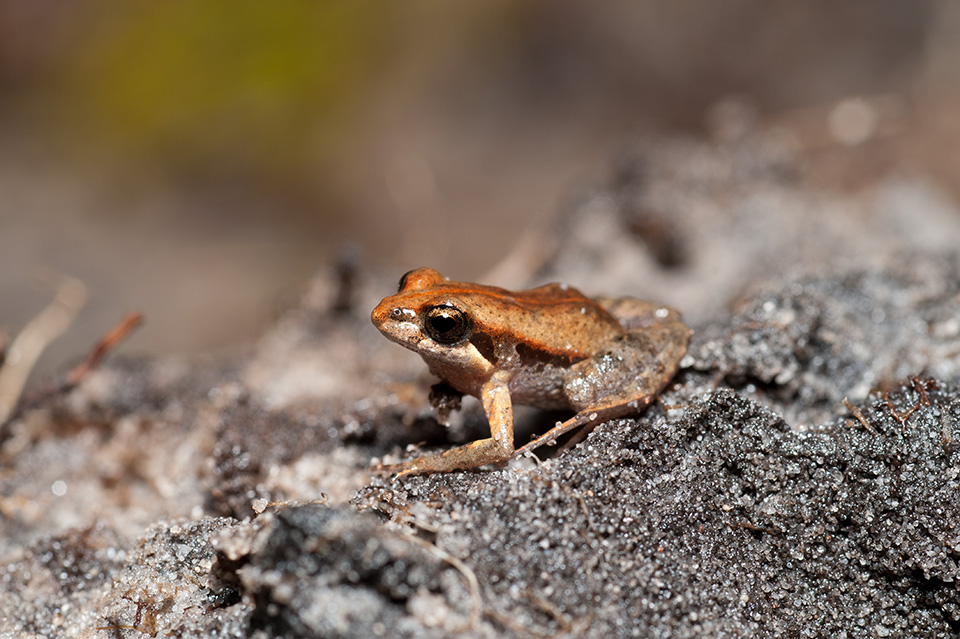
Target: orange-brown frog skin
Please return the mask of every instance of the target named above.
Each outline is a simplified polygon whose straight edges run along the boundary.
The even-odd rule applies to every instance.
[[[401,280],[398,293],[384,299],[372,312],[372,322],[386,337],[420,354],[432,372],[457,391],[479,397],[490,424],[491,437],[446,451],[420,457],[398,464],[377,467],[378,471],[402,475],[452,471],[505,461],[584,424],[600,422],[635,411],[650,403],[675,374],[692,332],[675,310],[646,301],[627,298],[593,300],[565,285],[553,284],[518,292],[471,283],[449,281],[433,269],[421,268],[408,272]],[[573,409],[576,415],[520,449],[514,450],[512,403],[551,409]]]

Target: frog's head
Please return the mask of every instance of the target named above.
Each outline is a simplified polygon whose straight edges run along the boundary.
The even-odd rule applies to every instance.
[[[473,331],[473,322],[463,303],[455,293],[457,287],[452,285],[436,271],[428,268],[421,268],[409,272],[401,278],[398,293],[384,299],[373,311],[371,317],[373,324],[388,338],[428,358],[446,360],[460,360],[472,356],[475,352],[469,341]]]

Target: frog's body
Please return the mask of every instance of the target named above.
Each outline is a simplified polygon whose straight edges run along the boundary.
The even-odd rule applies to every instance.
[[[680,319],[677,311],[641,300],[625,299],[591,300],[574,289],[557,283],[519,292],[475,284],[448,281],[433,269],[417,269],[403,276],[398,293],[383,300],[372,313],[372,321],[386,337],[420,354],[434,374],[459,392],[479,397],[490,423],[492,437],[437,454],[425,456],[381,470],[405,474],[449,471],[503,461],[514,455],[512,403],[578,411],[576,416],[515,452],[527,451],[576,427],[635,411],[649,403],[672,377],[686,349],[691,331]]]

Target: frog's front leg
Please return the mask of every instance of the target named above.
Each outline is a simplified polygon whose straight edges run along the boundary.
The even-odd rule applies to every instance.
[[[375,472],[394,475],[394,479],[404,476],[437,472],[447,472],[507,461],[514,453],[514,443],[512,404],[508,387],[509,375],[505,371],[493,375],[481,388],[480,398],[490,426],[491,434],[490,438],[480,440],[442,452],[426,455],[394,465],[380,465]]]

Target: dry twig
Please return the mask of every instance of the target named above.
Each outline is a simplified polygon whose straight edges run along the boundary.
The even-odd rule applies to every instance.
[[[875,435],[878,433],[870,424],[861,411],[846,398],[845,397],[842,401],[843,406],[849,410],[863,427],[869,432]]]
[[[54,301],[25,326],[7,350],[3,366],[0,370],[0,424],[6,423],[16,408],[27,380],[37,360],[45,348],[65,331],[85,303],[87,292],[83,283],[75,278],[63,278]]]
[[[139,312],[131,312],[126,316],[99,341],[86,359],[68,372],[65,379],[66,389],[74,387],[94,368],[98,365],[102,358],[129,334],[143,322],[143,314]]]
[[[482,606],[482,599],[479,582],[473,570],[458,558],[435,545],[409,534],[404,534],[405,538],[421,546],[441,560],[447,563],[462,574],[467,581],[471,598],[471,610],[465,624],[453,631],[458,633],[473,629],[478,621]]]
[[[143,322],[143,314],[139,312],[132,312],[125,317],[102,338],[96,344],[84,361],[73,368],[65,375],[52,383],[42,387],[14,406],[10,413],[0,420],[0,427],[16,418],[24,411],[39,405],[51,397],[67,392],[75,387],[89,372],[95,368],[106,354],[117,346],[128,334]],[[4,433],[0,431],[0,441]]]

